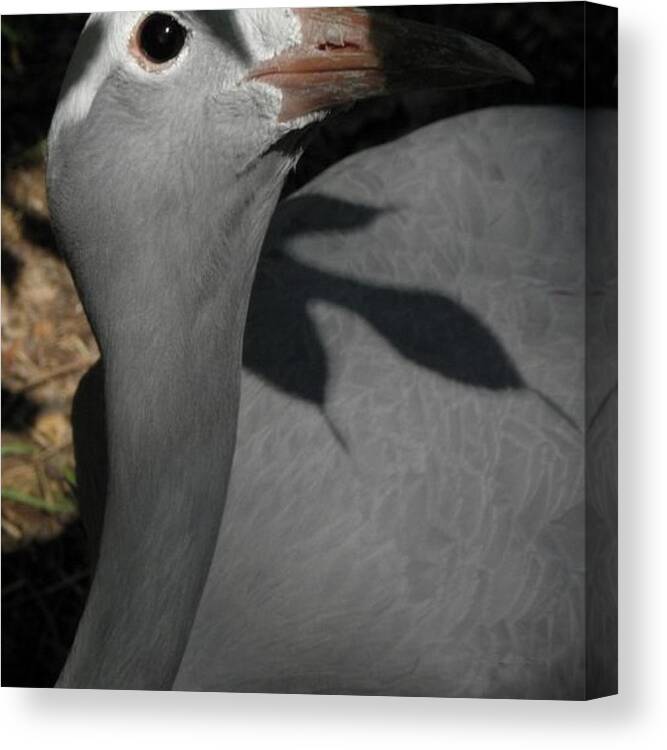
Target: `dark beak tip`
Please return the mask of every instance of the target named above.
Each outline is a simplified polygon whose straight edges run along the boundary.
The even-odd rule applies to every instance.
[[[507,80],[507,79],[527,85],[535,85],[535,79],[531,72],[525,66],[509,53],[499,50],[499,54],[495,64],[495,74]]]
[[[513,78],[517,81],[526,85],[532,86],[535,85],[535,78],[531,72],[525,67],[521,64],[515,61],[515,65]]]

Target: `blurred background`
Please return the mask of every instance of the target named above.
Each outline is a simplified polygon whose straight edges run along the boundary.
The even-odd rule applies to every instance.
[[[66,66],[86,15],[2,16],[2,686],[52,686],[67,655],[85,600],[90,575],[85,536],[77,517],[74,468],[70,422],[71,400],[80,377],[98,357],[96,345],[50,230],[44,182],[45,140]],[[616,108],[617,32],[615,17],[583,2],[391,7],[384,12],[462,30],[494,43],[515,56],[533,73],[536,83],[532,88],[512,83],[472,91],[443,94],[413,94],[356,105],[352,111],[333,117],[321,128],[285,188],[286,194],[300,187],[332,163],[357,150],[391,140],[418,126],[477,107],[513,104]]]

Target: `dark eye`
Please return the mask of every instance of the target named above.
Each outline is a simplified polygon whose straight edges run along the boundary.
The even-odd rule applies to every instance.
[[[177,57],[183,48],[187,34],[186,30],[173,15],[163,13],[154,13],[147,16],[139,27],[137,37],[137,45],[141,53],[150,62],[156,64],[163,64]]]

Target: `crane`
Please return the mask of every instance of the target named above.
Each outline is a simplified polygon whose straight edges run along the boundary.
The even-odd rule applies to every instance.
[[[268,9],[202,12],[94,14],[86,25],[68,71],[49,137],[48,189],[55,231],[103,355],[81,383],[73,410],[81,509],[95,548],[95,576],[60,687],[575,697],[583,690],[583,438],[582,254],[583,128],[578,112],[507,108],[462,115],[337,165],[287,201],[273,216],[284,178],[301,154],[308,132],[330,109],[365,97],[422,86],[457,87],[530,77],[520,64],[497,48],[461,33],[394,21],[353,9]]]

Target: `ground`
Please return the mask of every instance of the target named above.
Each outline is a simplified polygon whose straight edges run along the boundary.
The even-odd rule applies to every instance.
[[[88,571],[82,534],[77,524],[66,530],[76,518],[75,482],[70,415],[72,397],[80,376],[98,357],[96,346],[69,274],[57,253],[49,227],[45,193],[43,160],[37,159],[8,170],[3,185],[2,220],[2,542],[3,554],[3,684],[36,684],[26,664],[60,662],[69,642],[84,598]],[[30,643],[32,659],[19,658],[27,631],[34,630]],[[69,625],[62,606],[70,609]],[[21,635],[18,640],[12,639],[12,632]]]

